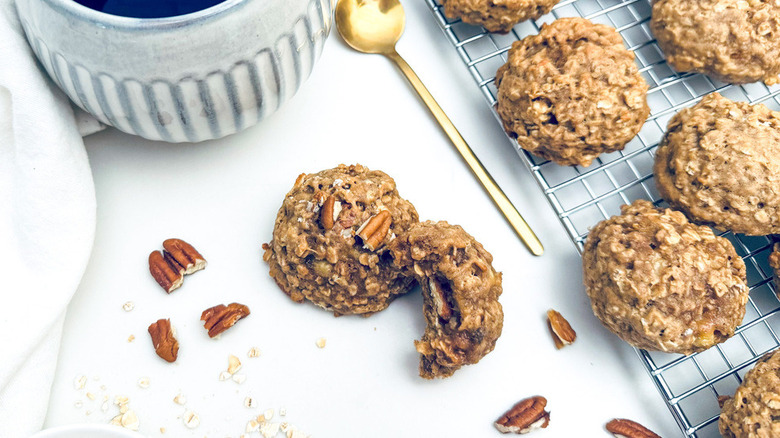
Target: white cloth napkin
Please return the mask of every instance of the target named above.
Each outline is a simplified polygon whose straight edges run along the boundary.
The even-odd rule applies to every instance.
[[[95,194],[86,152],[70,105],[66,97],[49,80],[37,64],[19,24],[13,0],[0,0],[0,297],[3,303],[0,316],[0,438],[25,438],[41,428],[45,417],[58,354],[65,311],[79,283],[89,259],[95,232]]]

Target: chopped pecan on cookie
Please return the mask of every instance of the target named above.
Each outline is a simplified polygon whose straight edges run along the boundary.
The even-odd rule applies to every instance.
[[[412,204],[400,197],[393,179],[383,172],[370,170],[360,165],[340,166],[312,174],[301,174],[285,198],[276,218],[272,242],[263,246],[265,252],[263,258],[270,266],[270,274],[285,293],[296,302],[307,300],[338,315],[351,314],[370,315],[387,307],[394,298],[409,291],[414,283],[414,279],[402,275],[401,269],[393,265],[387,246],[390,241],[418,221],[418,215]]]

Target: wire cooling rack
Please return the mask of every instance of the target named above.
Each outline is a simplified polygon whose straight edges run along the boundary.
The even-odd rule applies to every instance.
[[[695,104],[705,95],[716,91],[733,100],[762,103],[774,110],[780,110],[780,86],[768,87],[760,83],[738,86],[721,83],[699,74],[679,74],[668,66],[649,29],[651,10],[650,0],[563,0],[548,14],[538,20],[519,23],[508,35],[488,34],[483,29],[445,17],[439,0],[425,0],[433,12],[436,20],[476,81],[494,114],[497,92],[494,80],[496,70],[506,62],[507,52],[513,42],[538,32],[542,24],[563,17],[581,16],[616,28],[623,37],[626,47],[634,52],[641,73],[650,87],[648,94],[651,115],[638,135],[621,151],[600,156],[590,167],[566,167],[538,158],[517,147],[521,159],[532,173],[577,248],[580,252],[589,229],[600,221],[619,213],[620,206],[641,198],[651,200],[658,205],[665,205],[655,187],[652,171],[655,149],[665,130],[669,120],[680,109]],[[686,356],[637,350],[642,362],[686,437],[718,437],[718,395],[732,395],[745,374],[762,355],[780,346],[780,302],[775,296],[771,269],[766,261],[773,242],[770,237],[754,237],[724,233],[745,261],[750,294],[746,315],[735,336],[727,342],[696,355]]]

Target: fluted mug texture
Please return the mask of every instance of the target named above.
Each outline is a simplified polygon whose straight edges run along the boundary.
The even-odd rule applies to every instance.
[[[171,142],[195,142],[223,137],[251,126],[274,112],[295,93],[311,72],[331,28],[331,0],[228,0],[208,9],[176,17],[143,19],[115,16],[92,10],[70,0],[16,0],[19,16],[30,44],[41,63],[53,80],[76,104],[104,123],[126,132],[150,139]]]

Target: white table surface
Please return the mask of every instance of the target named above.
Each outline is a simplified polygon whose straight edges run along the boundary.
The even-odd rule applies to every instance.
[[[489,170],[540,237],[547,250],[542,257],[533,257],[515,236],[405,80],[389,61],[377,55],[362,55],[348,49],[333,30],[313,74],[292,101],[260,125],[228,138],[201,144],[172,145],[148,141],[110,129],[86,138],[97,194],[97,229],[92,258],[69,310],[46,426],[107,422],[119,412],[117,406],[101,411],[103,396],[127,395],[145,436],[240,437],[248,420],[269,408],[276,409],[275,421],[287,421],[315,437],[478,437],[499,436],[491,423],[516,401],[537,394],[547,397],[551,426],[533,436],[609,436],[603,425],[613,417],[633,418],[665,437],[682,435],[632,349],[602,327],[591,312],[581,281],[580,259],[554,213],[485,104],[482,96],[423,1],[406,1],[407,29],[397,49],[412,65]],[[412,342],[425,330],[419,290],[395,301],[387,310],[371,317],[335,317],[313,305],[292,303],[275,285],[261,259],[261,244],[270,240],[275,214],[297,175],[356,161],[394,176],[401,195],[414,203],[422,219],[444,220],[461,225],[493,254],[496,268],[504,272],[504,330],[494,352],[446,380],[426,381],[417,376],[418,355]],[[182,288],[167,296],[148,274],[147,255],[169,237],[179,237],[193,244],[209,262],[207,269],[187,277]],[[198,318],[203,308],[236,301],[247,304],[253,313],[215,341],[208,338]],[[168,364],[155,355],[145,328],[159,318],[170,318],[177,328],[181,347],[177,363]],[[572,346],[556,351],[546,326],[545,311],[554,307],[567,317],[580,336]],[[243,361],[244,384],[218,380],[231,353]],[[190,431],[180,419],[186,408],[172,402],[178,392],[186,396],[187,408],[199,414],[201,425]],[[74,390],[74,377],[88,376],[86,389]],[[247,359],[247,351],[255,345],[263,352],[259,358]],[[255,398],[258,408],[243,407],[246,395]],[[121,309],[127,300],[136,303],[131,313]],[[320,336],[328,340],[324,350],[314,345]],[[145,390],[136,383],[145,376],[151,383]]]

